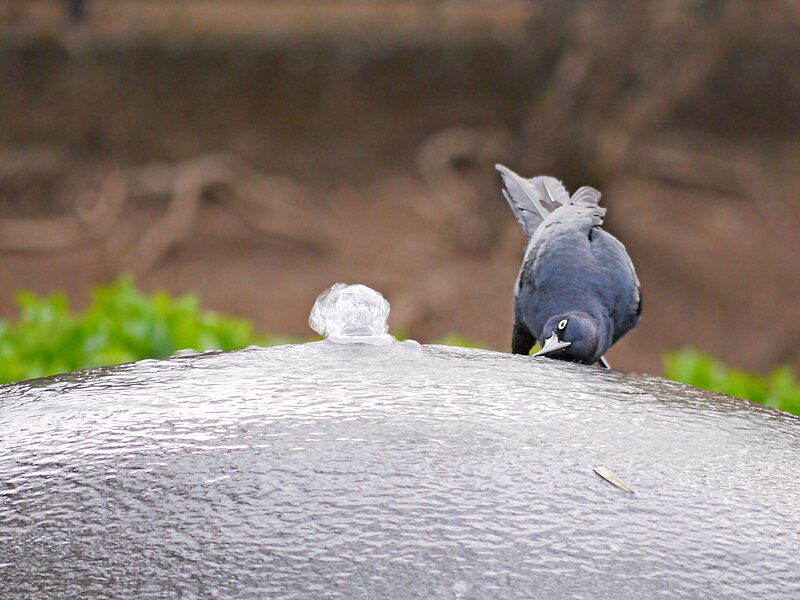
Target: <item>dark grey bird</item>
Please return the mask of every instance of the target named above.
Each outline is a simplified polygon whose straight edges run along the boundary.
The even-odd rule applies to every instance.
[[[502,165],[496,165],[506,187],[502,192],[529,240],[515,287],[515,321],[512,340],[512,353],[527,355],[538,340],[543,346],[535,355],[587,364],[599,363],[608,369],[604,355],[612,345],[639,323],[642,307],[639,281],[624,245],[601,228],[606,209],[599,206],[600,192],[590,187],[581,187],[571,197],[560,181],[552,177],[543,176],[525,179]]]

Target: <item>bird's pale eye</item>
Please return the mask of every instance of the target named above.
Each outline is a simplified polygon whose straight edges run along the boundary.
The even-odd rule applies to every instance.
[[[566,328],[568,321],[567,319],[564,319],[559,322],[557,327],[559,330],[563,330]]]

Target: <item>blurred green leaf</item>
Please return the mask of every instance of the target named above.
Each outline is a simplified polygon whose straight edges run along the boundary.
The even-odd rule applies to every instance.
[[[664,377],[680,382],[757,402],[784,411],[800,415],[800,386],[789,367],[783,367],[775,370],[768,377],[727,366],[715,358],[694,349],[684,349],[667,353],[664,357]]]
[[[284,337],[256,336],[249,321],[201,310],[199,298],[191,293],[176,298],[162,290],[148,296],[141,292],[131,277],[121,277],[115,284],[94,288],[90,305],[82,314],[72,313],[67,296],[59,292],[43,298],[25,290],[16,295],[21,317],[14,323],[0,321],[0,383],[49,375],[63,372],[152,358],[163,358],[183,349],[208,350],[212,349],[231,350],[252,345],[274,345],[294,341]]]

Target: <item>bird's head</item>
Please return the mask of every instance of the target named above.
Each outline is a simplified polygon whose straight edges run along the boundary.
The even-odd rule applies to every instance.
[[[596,320],[586,313],[574,313],[555,316],[547,321],[542,331],[543,346],[534,356],[544,355],[556,359],[587,364],[593,364],[598,358],[597,353],[600,334],[599,326]]]

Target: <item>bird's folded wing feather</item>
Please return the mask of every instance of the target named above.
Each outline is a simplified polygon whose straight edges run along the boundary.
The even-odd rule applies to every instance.
[[[570,204],[582,208],[588,209],[590,214],[595,215],[599,220],[595,225],[600,225],[605,214],[606,209],[599,206],[599,202],[602,194],[597,190],[588,186],[583,186],[576,191],[572,196],[570,200]]]
[[[592,227],[601,226],[607,209],[599,206],[599,201],[601,197],[601,193],[595,189],[587,186],[582,187],[573,194],[571,200],[571,205],[577,209],[577,215],[584,218],[590,218]]]

